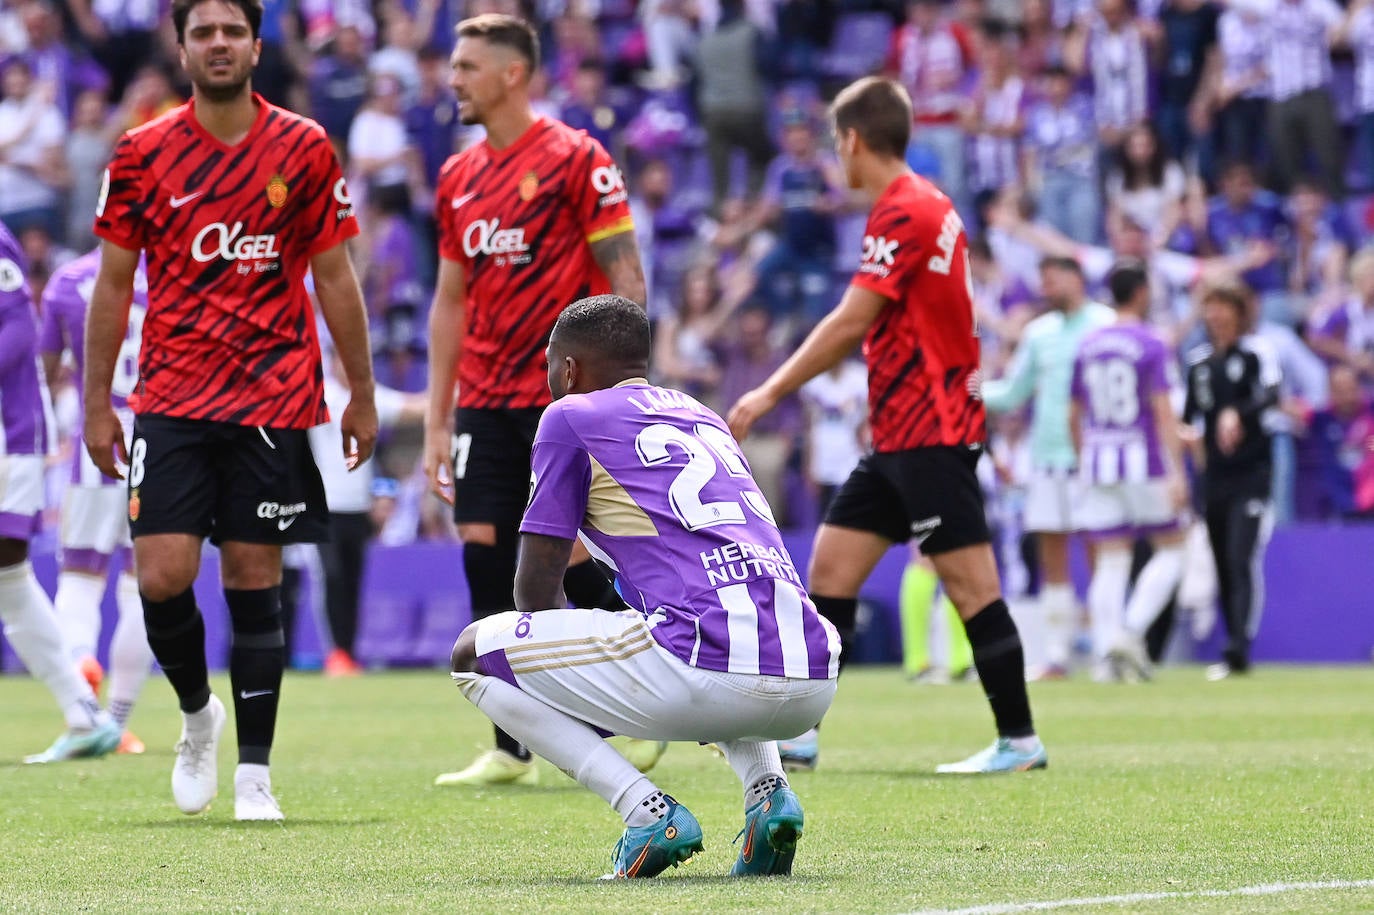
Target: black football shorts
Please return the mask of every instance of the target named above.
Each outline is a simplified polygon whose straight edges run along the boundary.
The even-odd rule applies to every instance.
[[[454,519],[457,524],[489,523],[513,531],[517,530],[530,497],[531,475],[531,450],[544,408],[460,408],[456,410],[452,473],[454,484]]]
[[[128,509],[132,537],[165,533],[184,533],[210,538],[213,543],[230,542],[279,544],[328,541],[328,514],[323,484],[311,451],[306,430],[268,428],[152,414],[136,416],[128,472]]]
[[[824,518],[827,524],[875,533],[897,544],[915,538],[924,554],[933,555],[990,541],[982,490],[974,470],[983,449],[979,446],[930,446],[889,453],[867,453],[837,492]]]

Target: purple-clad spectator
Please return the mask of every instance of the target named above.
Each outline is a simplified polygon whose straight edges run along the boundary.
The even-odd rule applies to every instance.
[[[1315,305],[1321,305],[1324,298],[1340,295],[1346,274],[1348,257],[1354,239],[1341,208],[1330,201],[1320,187],[1306,179],[1296,185],[1288,203],[1288,213],[1292,228],[1285,256],[1289,268],[1289,290]]]
[[[1162,37],[1156,120],[1163,144],[1171,156],[1181,161],[1194,149],[1198,138],[1194,130],[1202,125],[1205,96],[1200,94],[1204,76],[1217,46],[1217,23],[1220,11],[1210,0],[1167,0],[1160,12],[1158,27]]]
[[[1332,365],[1342,365],[1357,373],[1365,384],[1374,383],[1374,249],[1367,248],[1356,254],[1351,261],[1349,271],[1352,294],[1346,301],[1319,311],[1309,323],[1309,341],[1314,351]]]
[[[404,391],[423,389],[422,357],[425,351],[423,329],[426,325],[428,297],[419,278],[420,250],[413,228],[408,220],[409,202],[403,187],[385,186],[371,189],[366,200],[369,252],[363,271],[363,285],[369,312],[370,333],[377,362],[377,372],[380,383]]]
[[[312,115],[324,128],[336,145],[342,146],[347,138],[354,118],[362,106],[367,95],[368,83],[363,39],[356,26],[343,26],[334,33],[330,50],[316,58],[308,80],[310,102]]]
[[[1062,66],[1065,61],[1065,43],[1064,32],[1054,26],[1051,0],[1025,0],[1021,5],[1021,40],[1018,54],[1021,74],[1039,74],[1050,68]]]
[[[170,0],[71,0],[70,9],[79,29],[93,50],[96,59],[110,76],[110,96],[119,99],[138,70],[158,56],[158,32],[170,9]]]
[[[987,241],[980,238],[970,242],[968,248],[971,283],[985,377],[993,377],[1000,374],[1006,359],[1014,348],[1026,323],[1034,316],[1038,295],[1019,279],[1004,272],[994,257]]]
[[[370,46],[376,38],[377,28],[370,0],[298,0],[298,11],[305,24],[309,43],[314,49],[323,46],[342,29],[354,29],[363,43]]]
[[[1362,175],[1367,186],[1374,185],[1374,7],[1369,0],[1355,0],[1350,6],[1340,37],[1352,50],[1355,58],[1355,114]]]
[[[1107,177],[1108,224],[1114,232],[1122,220],[1129,220],[1147,230],[1155,247],[1169,246],[1182,220],[1187,189],[1187,178],[1182,167],[1168,156],[1155,127],[1148,122],[1129,129],[1120,150],[1117,164]]]
[[[1097,0],[1097,13],[1088,28],[1084,63],[1093,83],[1095,115],[1101,143],[1110,150],[1120,145],[1129,129],[1148,117],[1148,67],[1144,39],[1132,16],[1131,0]]]
[[[960,24],[944,21],[939,0],[907,0],[907,21],[895,30],[885,69],[888,75],[900,81],[912,99],[914,126],[911,144],[927,148],[940,163],[936,182],[966,218],[973,214],[973,205],[968,193],[965,163],[965,134],[960,122],[960,113],[966,103],[964,85],[973,65],[972,43]]]
[[[718,397],[721,404],[734,404],[746,393],[761,385],[783,362],[788,354],[771,342],[772,322],[768,310],[757,307],[747,307],[739,312],[734,334],[720,348],[721,371]],[[760,488],[781,524],[786,525],[785,471],[797,446],[803,415],[800,399],[794,394],[784,399],[774,410],[759,420],[741,446]]]
[[[579,62],[569,81],[569,91],[560,108],[559,119],[572,128],[584,130],[620,160],[620,135],[633,114],[635,108],[624,98],[616,98],[607,91],[604,64],[597,58],[588,58]]]
[[[1098,239],[1100,215],[1097,173],[1097,139],[1092,103],[1088,97],[1074,91],[1072,74],[1062,65],[1054,65],[1044,70],[1041,100],[1031,105],[1027,114],[1023,145],[1027,173],[1033,186],[1038,185],[1039,214],[1051,226],[1079,243],[1090,244]]]
[[[1263,263],[1254,266],[1243,274],[1243,279],[1259,295],[1284,291],[1286,287],[1283,265],[1277,254],[1286,243],[1290,230],[1279,198],[1270,192],[1258,189],[1251,165],[1238,161],[1225,166],[1221,178],[1221,193],[1209,202],[1203,249],[1218,255],[1239,255],[1256,243],[1268,244],[1275,253]]]
[[[979,49],[980,71],[970,99],[963,109],[963,127],[968,135],[967,156],[971,178],[970,190],[977,196],[1008,186],[1022,184],[1019,144],[1024,128],[1025,85],[1017,69],[1016,47],[1013,38],[1001,25],[983,27]]]
[[[673,192],[673,174],[667,163],[660,159],[651,159],[642,166],[635,180],[630,183],[632,190],[629,202],[634,220],[636,238],[645,269],[648,299],[647,308],[651,320],[656,322],[673,309],[671,299],[687,271],[697,237],[698,213],[683,207],[675,200]]]
[[[0,216],[16,236],[31,227],[42,228],[53,240],[62,238],[65,225],[61,203],[61,190],[68,180],[63,149],[67,131],[65,119],[48,94],[52,88],[35,85],[28,62],[14,57],[4,67],[0,77],[3,98],[0,102]]]
[[[1315,411],[1307,418],[1305,435],[1298,441],[1296,501],[1297,518],[1301,520],[1335,520],[1374,507],[1369,493],[1362,493],[1362,506],[1357,504],[1356,477],[1366,482],[1374,473],[1374,411],[1353,369],[1339,365],[1332,368],[1329,376],[1330,402],[1328,407]]]
[[[758,266],[762,294],[775,318],[799,316],[807,323],[817,322],[833,305],[831,275],[836,245],[835,215],[844,207],[847,197],[843,175],[833,154],[820,149],[815,127],[805,111],[794,110],[784,114],[783,151],[768,167],[754,224],[775,226],[778,240]]]
[[[308,67],[308,58],[300,36],[294,0],[263,0],[263,15],[260,32],[262,47],[258,64],[254,72],[254,89],[275,105],[291,108],[301,105],[303,101],[299,96],[301,79]]]
[[[720,378],[720,368],[716,348],[718,338],[732,317],[740,298],[726,298],[719,289],[717,272],[710,264],[702,264],[688,271],[682,278],[680,304],[658,321],[655,328],[654,377],[665,385],[687,392],[705,403],[716,403],[716,387]]]
[[[1213,145],[1215,154],[1221,161],[1228,162],[1243,158],[1252,161],[1262,161],[1264,157],[1269,98],[1268,58],[1262,17],[1255,10],[1234,6],[1222,14],[1218,22],[1219,73],[1211,104],[1215,108]]]
[[[84,52],[75,49],[64,41],[60,16],[48,0],[31,0],[22,9],[22,17],[28,40],[28,48],[20,55],[29,64],[36,84],[49,87],[54,102],[66,117],[72,115],[77,95],[86,90],[108,91],[110,78],[101,67]]]
[[[425,187],[435,188],[439,171],[445,161],[455,152],[458,129],[458,112],[456,98],[448,82],[450,70],[447,53],[426,47],[419,52],[420,84],[414,99],[405,112],[405,126],[410,145],[419,151]]]
[[[1269,115],[1269,137],[1273,158],[1273,187],[1285,194],[1304,171],[1304,161],[1309,153],[1316,159],[1322,184],[1333,199],[1342,199],[1344,193],[1343,172],[1343,145],[1331,90],[1332,79],[1331,46],[1345,18],[1340,7],[1332,0],[1244,0],[1235,5],[1253,7],[1262,15],[1266,30],[1271,103]]]

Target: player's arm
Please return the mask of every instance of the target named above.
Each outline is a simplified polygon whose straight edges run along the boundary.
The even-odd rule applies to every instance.
[[[466,281],[463,264],[440,256],[435,291],[429,318],[429,343],[428,398],[424,422],[424,471],[433,491],[449,505],[454,501],[449,469],[450,447],[453,431],[453,399],[458,361],[461,357],[466,327]]]
[[[378,430],[374,380],[365,308],[360,287],[345,245],[340,242],[311,257],[311,268],[321,310],[343,366],[350,391],[350,400],[340,419],[343,452],[349,469],[354,469],[369,459],[375,446]]]
[[[92,461],[106,476],[123,479],[115,463],[115,455],[127,466],[128,456],[122,426],[113,408],[111,397],[114,370],[127,329],[129,309],[132,301],[134,278],[140,254],[138,250],[127,249],[108,241],[102,241],[100,266],[92,292],[85,325],[85,362],[83,378],[84,440]]]
[[[1029,400],[1035,390],[1036,349],[1034,341],[1029,335],[1025,335],[1015,351],[1011,363],[1001,378],[985,381],[982,386],[982,398],[987,409],[997,412],[1008,412],[1019,408]]]
[[[647,292],[641,258],[633,230],[628,228],[612,235],[592,241],[589,246],[597,263],[610,282],[613,293],[646,306]]]
[[[877,292],[851,283],[838,305],[813,329],[794,354],[761,385],[743,395],[731,409],[728,418],[730,429],[737,439],[745,438],[756,421],[775,407],[779,401],[798,390],[804,383],[843,361],[860,343],[889,300]]]
[[[1075,397],[1070,400],[1069,411],[1069,428],[1073,450],[1076,455],[1082,456],[1083,428],[1083,410],[1079,398]]]
[[[523,533],[520,541],[514,589],[515,608],[523,613],[567,606],[563,589],[563,578],[573,552],[574,541],[541,534]]]

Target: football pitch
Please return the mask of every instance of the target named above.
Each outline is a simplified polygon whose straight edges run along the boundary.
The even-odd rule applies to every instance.
[[[808,816],[792,879],[726,879],[741,822],[740,786],[726,765],[703,746],[674,744],[653,774],[660,786],[693,809],[706,831],[706,852],[652,882],[602,883],[620,822],[601,801],[543,762],[541,787],[471,790],[431,787],[433,775],[466,763],[491,730],[439,672],[379,673],[348,681],[289,675],[274,756],[274,789],[288,817],[284,825],[232,821],[232,725],[220,747],[220,796],[206,815],[186,818],[171,803],[169,777],[179,724],[170,688],[159,677],[150,681],[131,726],[148,744],[148,754],[42,767],[17,764],[53,739],[61,721],[44,689],[25,678],[1,678],[6,724],[0,743],[0,909],[12,911],[179,912],[931,912],[1374,912],[1374,668],[1270,668],[1247,679],[1205,684],[1199,668],[1170,669],[1154,684],[1134,687],[1068,682],[1032,686],[1037,722],[1051,754],[1049,770],[999,778],[935,777],[933,767],[981,748],[991,737],[990,715],[977,686],[913,687],[891,668],[848,671],[823,731],[820,768],[792,777]]]

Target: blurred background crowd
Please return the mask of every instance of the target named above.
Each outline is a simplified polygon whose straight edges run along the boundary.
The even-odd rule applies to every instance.
[[[380,382],[404,393],[424,389],[426,317],[435,267],[432,190],[444,158],[481,137],[458,123],[448,77],[453,25],[476,12],[516,12],[538,22],[545,51],[537,107],[599,138],[626,171],[650,288],[658,378],[722,410],[771,372],[808,328],[836,302],[858,260],[866,205],[846,188],[825,132],[824,101],[856,76],[883,71],[903,81],[916,103],[910,165],[942,185],[966,220],[987,378],[1002,372],[1026,321],[1041,311],[1039,259],[1066,254],[1080,260],[1094,295],[1116,258],[1143,258],[1156,291],[1153,320],[1182,354],[1201,339],[1194,291],[1211,276],[1238,272],[1256,294],[1256,331],[1275,346],[1285,371],[1284,405],[1275,415],[1278,519],[1348,521],[1374,511],[1374,244],[1374,3],[1325,0],[914,0],[266,0],[262,58],[253,86],[271,101],[311,115],[326,128],[344,161],[365,233],[355,249],[371,319]],[[36,291],[61,262],[95,245],[90,229],[104,165],[119,134],[180,103],[186,95],[163,0],[0,0],[0,217],[22,237]],[[785,523],[807,525],[863,449],[864,371],[854,362],[821,378],[759,424],[747,447],[757,477]],[[403,423],[390,432],[377,460],[370,509],[384,543],[453,536],[443,511],[414,470],[419,431]],[[994,418],[993,512],[1012,519],[1024,454],[1024,415]],[[55,392],[67,449],[73,446],[76,401],[68,385]]]

